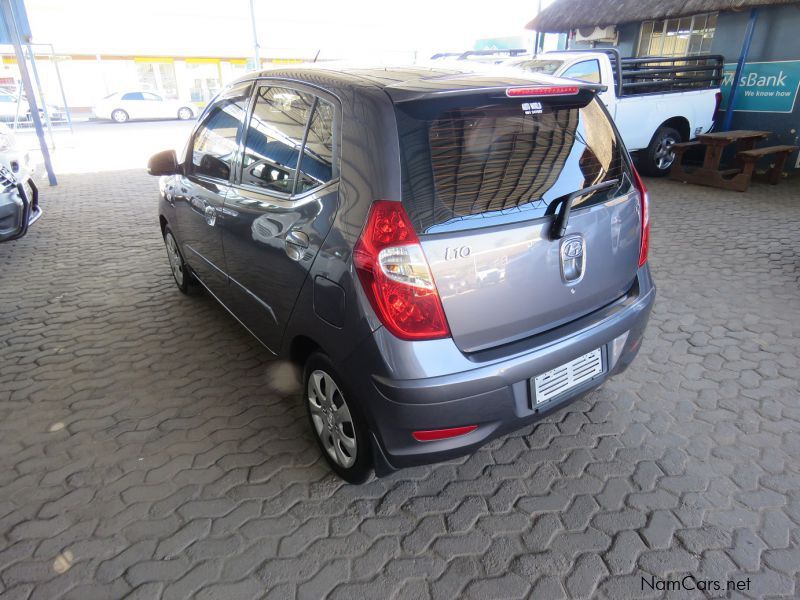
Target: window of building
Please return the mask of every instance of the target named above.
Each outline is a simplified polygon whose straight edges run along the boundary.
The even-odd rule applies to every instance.
[[[213,61],[207,62],[200,59],[187,59],[185,63],[186,77],[190,83],[189,95],[192,102],[203,103],[208,102],[216,96],[222,86],[221,81],[222,81],[219,61]]]
[[[646,21],[642,23],[638,50],[637,55],[641,57],[648,56],[688,56],[706,54],[710,51],[717,20],[717,13],[707,13],[687,17],[650,21]]]
[[[162,94],[167,98],[178,99],[178,94],[174,64],[170,62],[137,62],[136,67],[138,80],[141,88],[155,90]]]

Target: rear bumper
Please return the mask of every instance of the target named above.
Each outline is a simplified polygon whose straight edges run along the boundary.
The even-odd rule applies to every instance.
[[[512,345],[463,358],[473,367],[427,377],[395,377],[385,374],[387,365],[399,359],[385,338],[388,334],[381,328],[366,342],[374,346],[362,348],[343,366],[368,406],[364,407],[370,421],[378,472],[444,460],[473,452],[491,439],[525,426],[595,389],[610,377],[626,369],[638,352],[655,296],[655,289],[646,267],[640,270],[637,290],[618,302],[561,328]],[[603,373],[535,407],[529,383],[531,379],[598,348],[603,348],[605,369]],[[419,443],[411,435],[413,431],[451,428],[478,424],[476,431],[455,438]],[[443,344],[433,359],[448,364],[447,352]],[[396,373],[410,370],[405,366],[389,370]],[[380,357],[377,362],[366,357]]]

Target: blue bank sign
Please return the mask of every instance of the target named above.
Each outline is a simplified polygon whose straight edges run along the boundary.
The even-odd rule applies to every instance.
[[[734,111],[788,113],[793,112],[800,82],[800,59],[791,61],[779,61],[746,63],[740,77],[735,107]],[[723,96],[722,108],[727,108],[731,89],[735,73],[736,63],[724,65],[724,73],[721,88]]]

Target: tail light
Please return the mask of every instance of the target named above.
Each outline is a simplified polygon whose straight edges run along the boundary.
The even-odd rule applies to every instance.
[[[634,185],[640,196],[642,220],[641,223],[641,242],[639,260],[639,267],[643,266],[647,261],[649,245],[649,232],[650,228],[649,215],[649,196],[646,187],[636,169],[632,167],[633,179]]]
[[[712,121],[716,120],[716,115],[720,109],[723,97],[722,92],[718,91],[715,95],[715,105],[714,110],[712,114]]]
[[[375,201],[372,206],[364,229],[354,249],[354,263],[362,286],[374,310],[385,327],[397,337],[407,340],[424,340],[448,337],[450,333],[438,292],[418,238],[408,217],[400,202],[392,201]]]
[[[509,97],[547,96],[554,96],[575,95],[579,93],[580,89],[576,86],[531,86],[529,87],[514,87],[506,89],[506,95]]]
[[[412,431],[412,435],[415,440],[422,442],[436,441],[465,435],[474,431],[479,427],[476,425],[471,425],[467,426],[457,427],[445,429]]]

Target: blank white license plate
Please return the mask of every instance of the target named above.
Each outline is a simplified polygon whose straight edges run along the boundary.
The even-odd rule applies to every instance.
[[[567,391],[603,373],[604,367],[601,347],[534,378],[535,404],[539,405],[562,393]]]

